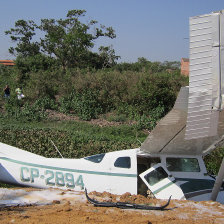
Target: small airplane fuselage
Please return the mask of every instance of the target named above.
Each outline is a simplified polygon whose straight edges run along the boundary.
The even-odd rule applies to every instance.
[[[102,192],[106,191],[115,194],[122,194],[128,192],[132,194],[141,194],[147,196],[149,193],[153,196],[160,199],[167,199],[172,195],[173,199],[209,200],[209,196],[212,190],[215,180],[208,175],[203,161],[201,156],[167,155],[151,155],[142,153],[139,148],[112,152],[95,155],[79,159],[46,158],[5,144],[0,143],[0,181],[6,183],[17,185],[34,187],[39,188],[57,188],[70,189],[84,192],[84,188],[87,188],[89,192],[94,191]]]

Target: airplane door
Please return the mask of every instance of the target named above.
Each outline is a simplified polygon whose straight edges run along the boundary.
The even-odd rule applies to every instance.
[[[175,179],[167,169],[159,163],[139,175],[143,181],[151,191],[157,199],[168,199],[171,195],[173,199],[185,199],[184,193],[183,192],[180,187],[176,183]]]

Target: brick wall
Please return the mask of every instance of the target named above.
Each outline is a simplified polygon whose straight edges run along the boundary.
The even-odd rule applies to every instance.
[[[189,76],[189,59],[187,58],[182,58],[181,61],[181,74],[187,76]]]

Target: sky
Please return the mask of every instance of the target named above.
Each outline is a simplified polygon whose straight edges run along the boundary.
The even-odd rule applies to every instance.
[[[13,46],[9,36],[5,36],[5,31],[13,28],[16,21],[20,19],[29,20],[33,20],[38,24],[42,18],[52,18],[56,19],[65,18],[68,10],[77,9],[83,9],[87,11],[85,17],[86,21],[93,19],[107,27],[112,26],[117,36],[114,40],[102,38],[95,42],[95,50],[101,45],[107,46],[112,45],[117,55],[121,57],[120,62],[136,62],[139,57],[144,57],[150,61],[179,61],[183,57],[188,58],[189,48],[189,17],[205,14],[224,9],[224,0],[132,0],[42,0],[12,0],[8,1],[0,0],[0,60],[7,59],[12,59],[15,57],[8,53],[9,46]]]

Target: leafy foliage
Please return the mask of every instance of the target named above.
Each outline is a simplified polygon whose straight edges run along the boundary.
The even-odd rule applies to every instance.
[[[57,64],[55,60],[52,58],[48,56],[44,55],[40,53],[35,54],[37,55],[22,57],[24,56],[17,56],[16,61],[15,59],[16,67],[20,75],[20,79],[19,77],[20,82],[21,82],[28,77],[28,73],[33,72],[37,72],[41,70],[43,71],[51,68],[56,67]]]
[[[38,110],[44,110],[49,109],[56,110],[57,108],[57,103],[56,105],[54,100],[50,98],[45,96],[45,97],[38,99],[37,99],[33,105],[33,107],[37,109]]]
[[[219,147],[221,148],[218,148],[211,153],[209,155],[205,156],[204,160],[205,160],[207,170],[208,170],[211,175],[217,175],[221,164],[222,162],[223,157],[224,159],[224,149],[223,147]]]
[[[115,64],[115,61],[119,58],[115,54],[114,50],[110,47],[101,46],[99,50],[99,54],[94,53],[90,50],[94,47],[95,40],[101,37],[107,37],[112,39],[116,37],[115,33],[112,27],[106,27],[102,25],[97,25],[98,21],[92,20],[86,23],[81,21],[81,17],[85,17],[86,10],[69,10],[65,19],[41,19],[40,25],[38,25],[32,20],[27,21],[23,20],[19,20],[15,22],[15,27],[5,32],[6,35],[10,35],[11,40],[18,45],[9,49],[9,52],[14,55],[18,56],[16,66],[22,72],[34,71],[40,69],[50,68],[55,65],[60,66],[65,70],[66,69],[74,67],[109,67]],[[41,33],[42,38],[39,38]]]
[[[102,105],[103,103],[98,100],[98,91],[96,90],[85,90],[80,93],[73,91],[72,95],[71,93],[66,99],[66,97],[61,99],[61,107],[60,105],[61,112],[70,112],[71,110],[81,118],[81,119],[86,120],[97,118],[98,115],[103,113],[103,109]]]
[[[39,43],[35,41],[33,42],[32,40],[36,33],[34,31],[39,27],[31,20],[26,21],[24,20],[19,20],[15,22],[15,28],[13,28],[5,32],[6,35],[10,35],[10,37],[13,42],[17,42],[17,46],[15,48],[13,47],[10,48],[9,51],[11,54],[15,55],[17,54],[23,57],[32,56],[34,56],[39,53],[40,49],[40,45]]]
[[[38,121],[43,120],[46,116],[44,110],[40,110],[36,105],[31,105],[28,103],[24,103],[19,100],[16,99],[18,98],[9,98],[11,99],[7,100],[4,106],[6,112],[5,117],[11,118],[22,121]]]
[[[100,115],[113,111],[118,114],[122,114],[128,119],[134,120],[139,123],[138,128],[143,128],[152,129],[158,120],[166,114],[172,107],[175,101],[177,93],[182,85],[186,85],[188,80],[183,76],[176,72],[171,74],[166,72],[157,73],[139,72],[119,72],[112,69],[106,69],[98,71],[88,71],[84,70],[70,69],[66,73],[62,70],[48,70],[44,71],[40,70],[36,72],[30,72],[28,76],[23,77],[18,73],[16,79],[17,81],[12,85],[17,86],[17,82],[22,84],[24,93],[26,97],[23,101],[29,104],[33,111],[37,111],[33,114],[42,113],[43,110],[49,109],[58,110],[64,113],[71,113],[76,115],[83,120],[88,120],[96,118]],[[18,114],[21,110],[11,104],[7,108],[8,115]],[[13,72],[11,77],[14,77]]]
[[[0,136],[0,141],[34,153],[48,157],[60,157],[52,144],[50,140],[52,140],[59,149],[62,155],[67,158],[78,158],[94,154],[137,147],[139,144],[136,139],[136,129],[133,127],[124,126],[114,127],[108,127],[102,128],[82,123],[73,122],[73,123],[66,122],[54,123],[47,122],[43,123],[24,123],[24,124],[0,120],[1,121]],[[142,132],[138,132],[138,138],[142,140],[146,137]]]

